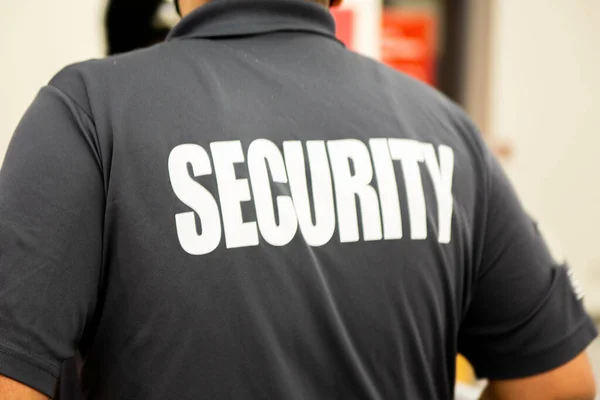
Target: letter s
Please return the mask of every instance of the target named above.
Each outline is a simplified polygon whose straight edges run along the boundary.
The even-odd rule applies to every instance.
[[[213,174],[208,154],[201,146],[193,144],[183,144],[176,147],[171,151],[168,162],[170,181],[175,194],[183,203],[194,211],[176,214],[176,227],[179,241],[184,251],[192,255],[202,255],[207,254],[215,250],[221,241],[221,232],[220,213],[217,203],[211,193],[192,178],[188,172],[188,164],[191,165],[194,177]],[[198,234],[194,212],[200,217],[202,234]]]

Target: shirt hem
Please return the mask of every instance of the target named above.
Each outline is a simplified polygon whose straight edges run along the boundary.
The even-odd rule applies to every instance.
[[[25,355],[21,356],[15,354],[14,350],[8,348],[0,343],[0,374],[21,383],[46,395],[52,398],[58,379],[54,374],[31,363],[24,360]]]
[[[593,322],[588,318],[579,325],[570,335],[560,342],[542,351],[520,356],[500,356],[488,355],[489,360],[480,360],[485,366],[474,367],[477,377],[495,380],[518,379],[536,375],[550,371],[559,367],[572,360],[584,351],[597,336],[597,330]],[[480,364],[473,360],[475,365]]]

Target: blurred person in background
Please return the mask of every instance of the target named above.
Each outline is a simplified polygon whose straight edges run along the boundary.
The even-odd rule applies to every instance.
[[[179,0],[183,21],[170,32],[167,42],[145,50],[69,66],[42,89],[15,132],[0,177],[0,399],[47,399],[54,392],[61,363],[80,351],[84,389],[89,399],[451,399],[453,394],[456,354],[460,351],[471,360],[479,376],[490,379],[483,399],[594,399],[595,387],[585,349],[597,334],[566,267],[554,263],[532,220],[525,214],[503,172],[464,113],[432,89],[382,65],[346,50],[335,38],[328,0]],[[131,45],[109,46],[112,54],[131,49]]]
[[[110,0],[107,6],[105,21],[105,27],[107,47],[107,51],[109,55],[113,55],[128,52],[153,45],[162,42],[168,35],[169,29],[160,19],[159,10],[164,4],[164,0]]]

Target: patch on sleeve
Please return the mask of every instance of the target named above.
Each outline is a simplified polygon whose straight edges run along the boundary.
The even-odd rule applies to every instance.
[[[575,274],[572,268],[567,265],[563,265],[566,270],[572,288],[578,300],[582,300],[584,297],[584,292],[579,282],[575,276]]]

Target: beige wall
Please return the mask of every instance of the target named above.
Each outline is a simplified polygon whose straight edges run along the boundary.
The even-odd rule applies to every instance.
[[[90,58],[101,56],[103,51],[102,25],[102,8],[104,0],[0,0],[0,163],[4,156],[5,149],[17,123],[39,89],[57,72],[69,63]]]
[[[355,22],[356,26],[355,39],[355,50],[367,56],[379,59],[380,53],[381,27],[379,21],[381,20],[382,4],[380,0],[344,0],[343,7],[352,9],[355,13]]]
[[[541,223],[555,253],[564,254],[575,270],[587,294],[587,306],[600,316],[600,45],[600,0],[495,0],[493,14],[492,68],[490,82],[489,133],[496,137],[507,138],[513,142],[515,152],[512,159],[506,163],[507,170],[528,209]]]

